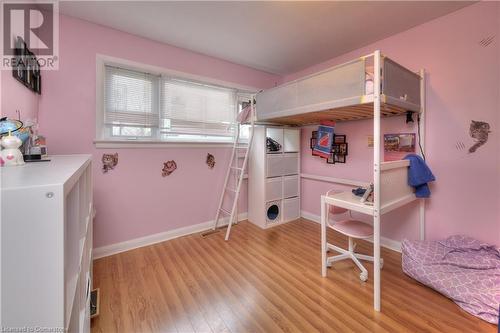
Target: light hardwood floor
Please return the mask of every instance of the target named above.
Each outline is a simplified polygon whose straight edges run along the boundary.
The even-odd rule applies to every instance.
[[[382,273],[382,313],[374,312],[372,305],[372,265],[366,264],[370,278],[366,283],[359,281],[359,271],[351,261],[336,263],[333,269],[329,269],[327,279],[320,276],[320,229],[318,224],[303,219],[263,231],[249,222],[242,222],[233,228],[230,242],[223,241],[223,231],[204,238],[199,234],[188,236],[96,260],[94,264],[94,286],[101,289],[100,315],[92,321],[92,332],[319,332],[496,332],[496,327],[466,313],[445,297],[406,276],[401,270],[401,254],[383,248],[384,267]],[[346,239],[332,232],[328,240],[346,247]],[[371,252],[371,243],[359,242],[357,250],[367,254]]]

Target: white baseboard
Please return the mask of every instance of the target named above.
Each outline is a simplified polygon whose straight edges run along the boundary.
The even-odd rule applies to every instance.
[[[187,235],[205,231],[211,228],[213,224],[213,221],[208,221],[193,225],[184,227],[183,227],[130,240],[100,247],[93,250],[93,259],[97,259],[123,252],[142,247],[165,241]],[[401,252],[401,242],[384,237],[381,237],[381,245],[386,248],[393,250],[397,252]],[[306,211],[301,211],[301,217],[316,223],[320,223],[320,216]],[[238,215],[238,221],[242,221],[247,219],[247,213],[242,213]],[[228,217],[220,220],[220,226],[227,225],[228,221]],[[373,240],[367,240],[371,242]]]
[[[391,250],[401,253],[401,242],[384,237],[381,237],[380,242],[381,240],[381,246],[382,246]],[[320,219],[321,219],[319,215],[316,215],[306,211],[301,211],[301,217],[316,223],[320,223]],[[366,240],[373,243],[373,239],[368,239]]]
[[[213,226],[214,220],[205,222],[189,226],[179,228],[134,239],[97,248],[93,249],[93,259],[97,259],[119,253],[142,247],[165,241],[183,236],[208,230]],[[247,220],[247,213],[242,213],[238,215],[238,221]],[[227,217],[220,220],[219,225],[222,226],[227,225],[229,218]]]

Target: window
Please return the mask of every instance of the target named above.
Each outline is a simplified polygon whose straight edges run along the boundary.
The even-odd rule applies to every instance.
[[[161,122],[160,131],[162,140],[177,139],[185,139],[185,140],[202,138],[214,141],[232,139],[236,114],[236,91],[231,89],[216,87],[193,82],[176,79],[172,79],[163,77],[161,80],[161,95],[160,104]]]
[[[105,66],[104,121],[108,138],[153,138],[159,123],[158,102],[158,83],[159,77],[153,75],[109,66]]]
[[[198,142],[231,142],[234,134],[234,124],[237,113],[241,110],[241,102],[249,99],[249,93],[242,93],[238,90],[170,76],[155,74],[108,65],[104,65],[103,100],[103,107],[102,140],[119,141]]]

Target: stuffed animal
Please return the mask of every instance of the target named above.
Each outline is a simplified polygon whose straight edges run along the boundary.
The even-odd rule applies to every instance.
[[[2,166],[11,166],[24,165],[25,163],[21,152],[18,148],[22,145],[22,141],[17,137],[13,136],[9,132],[9,135],[3,137],[0,141],[0,145],[4,148],[0,153],[0,159],[3,161]]]

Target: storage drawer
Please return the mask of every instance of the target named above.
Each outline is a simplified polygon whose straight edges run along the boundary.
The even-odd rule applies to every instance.
[[[283,155],[281,154],[268,154],[267,156],[266,171],[266,176],[269,177],[273,177],[282,176],[283,170]]]
[[[268,202],[266,205],[266,220],[267,224],[271,224],[280,222],[282,217],[281,216],[281,205],[282,201],[281,200],[277,200],[277,201]]]
[[[293,175],[298,174],[299,164],[299,157],[298,153],[285,153],[287,154],[283,154],[282,167],[282,175]]]
[[[275,177],[277,178],[272,178],[266,179],[266,195],[265,200],[268,201],[277,200],[282,198],[282,196],[283,182],[281,177]]]
[[[299,195],[299,177],[298,175],[294,175],[292,176],[287,176],[283,177],[283,197],[286,198],[295,197]]]
[[[300,199],[297,197],[293,198],[285,199],[282,202],[282,219],[285,223],[286,222],[300,218]]]
[[[283,138],[284,144],[283,151],[286,152],[299,152],[300,150],[300,130],[298,129],[284,129],[284,140]]]

